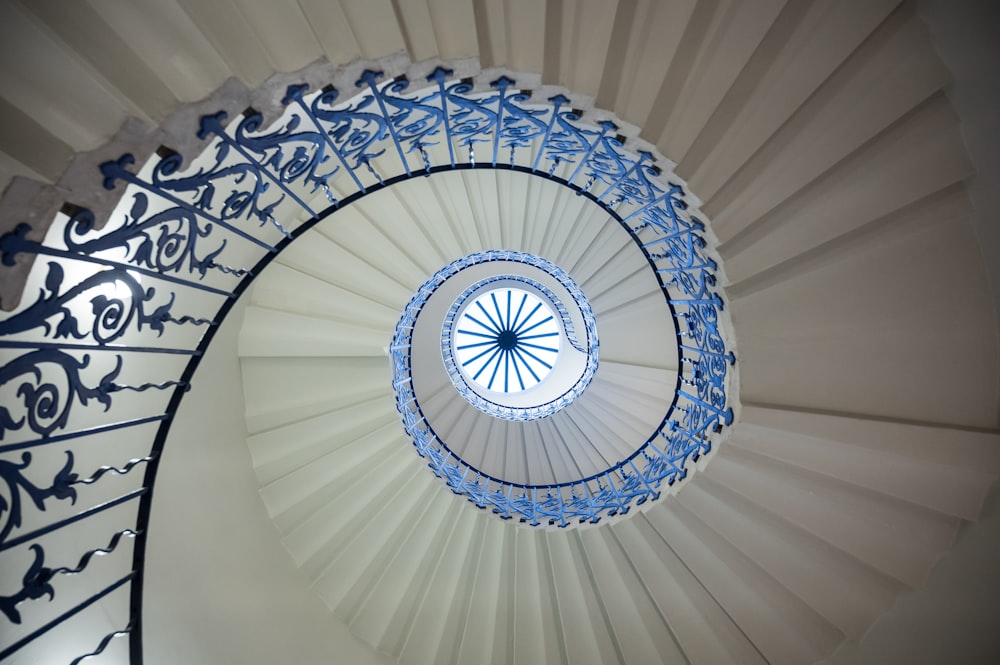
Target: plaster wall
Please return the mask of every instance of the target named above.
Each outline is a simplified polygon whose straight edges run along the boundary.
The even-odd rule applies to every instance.
[[[1000,662],[1000,632],[996,630],[1000,609],[1000,568],[996,565],[1000,558],[1000,486],[995,483],[979,522],[966,524],[959,535],[955,546],[932,571],[925,586],[901,596],[892,610],[880,618],[857,644],[847,643],[825,665],[941,665],[947,663],[958,665],[994,665]]]
[[[391,662],[389,658],[372,650],[352,636],[345,625],[334,619],[317,595],[310,590],[281,543],[259,497],[247,447],[237,342],[244,306],[236,306],[218,332],[177,415],[160,467],[150,525],[144,599],[144,648],[146,665],[276,665],[321,664],[373,665]]]

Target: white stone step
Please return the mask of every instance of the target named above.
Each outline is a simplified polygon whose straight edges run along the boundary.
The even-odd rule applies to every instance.
[[[836,629],[738,551],[713,533],[685,509],[675,504],[661,505],[662,510],[652,510],[645,514],[652,526],[736,623],[768,663],[787,664],[816,661],[829,654],[843,637]]]

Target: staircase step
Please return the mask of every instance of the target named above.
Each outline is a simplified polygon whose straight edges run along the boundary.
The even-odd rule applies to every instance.
[[[391,374],[385,357],[295,357],[290,358],[244,358],[241,363],[243,374],[248,429],[252,434],[309,418],[336,409],[356,405],[382,396],[391,404]]]
[[[656,608],[650,601],[625,554],[608,530],[588,529],[580,532],[580,538],[587,556],[589,570],[599,594],[605,612],[614,632],[616,643],[624,663],[637,665],[656,662],[681,662],[683,656]]]
[[[284,264],[278,258],[255,280],[250,297],[252,303],[261,307],[314,317],[324,318],[379,330],[393,330],[399,317],[399,311],[290,266]]]
[[[398,415],[388,409],[384,398],[378,397],[339,409],[334,409],[319,415],[251,435],[248,441],[254,468],[261,482],[267,484],[332,452],[385,425],[397,421]]]
[[[769,663],[775,665],[791,665],[804,662],[816,662],[827,656],[840,642],[843,636],[840,632],[742,554],[712,532],[681,506],[670,501],[669,511],[666,504],[660,504],[644,514],[662,539],[668,542],[684,563],[732,618]]]
[[[246,308],[243,327],[240,337],[239,353],[241,357],[335,357],[342,356],[385,357],[384,350],[391,341],[391,330],[372,329],[346,323],[254,306]]]
[[[708,526],[848,636],[858,638],[876,618],[890,607],[897,594],[904,588],[901,584],[846,555],[841,551],[755,507],[727,488],[705,477],[698,477],[675,499]]]
[[[394,654],[398,653],[399,643],[405,636],[414,601],[422,595],[434,566],[439,559],[454,527],[458,499],[447,493],[439,493],[430,500],[426,511],[415,523],[413,528],[391,558],[381,566],[372,565],[356,583],[350,594],[341,602],[336,611],[350,626],[354,634],[383,651]]]
[[[933,563],[951,543],[958,526],[957,521],[927,510],[772,461],[734,447],[722,447],[705,471],[706,475],[736,492],[744,498],[765,508],[910,587],[919,584]]]
[[[434,496],[440,491],[435,477],[424,468],[411,464],[404,475],[383,486],[387,489],[378,503],[369,505],[353,513],[345,513],[342,527],[334,538],[328,540],[322,553],[316,560],[313,588],[332,610],[336,611],[350,594],[358,593],[352,589],[363,576],[373,574],[384,566],[426,510]]]
[[[457,515],[451,536],[438,562],[423,597],[413,605],[411,625],[399,653],[398,662],[402,665],[429,665],[453,662],[454,632],[445,640],[445,635],[456,621],[460,612],[454,610],[455,605],[461,608],[467,605],[466,591],[469,587],[483,534],[484,516],[474,511],[462,510]]]
[[[766,660],[700,581],[675,553],[668,543],[664,542],[646,517],[617,522],[612,528],[620,544],[628,553],[638,575],[664,618],[665,622],[683,650],[685,658],[693,665],[766,665]]]

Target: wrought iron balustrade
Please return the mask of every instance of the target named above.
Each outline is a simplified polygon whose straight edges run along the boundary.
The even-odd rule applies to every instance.
[[[559,487],[530,487],[483,476],[452,456],[408,398],[396,402],[417,450],[451,489],[505,518],[563,526],[573,521],[595,522],[658,496],[662,485],[680,480],[733,417],[728,394],[734,356],[722,331],[723,301],[700,221],[690,213],[684,190],[658,165],[651,150],[632,148],[611,120],[587,121],[563,94],[539,99],[504,75],[481,89],[471,80],[449,80],[451,72],[438,66],[419,87],[400,77],[385,82],[379,72],[365,71],[347,100],[331,86],[311,93],[304,84],[288,87],[283,115],[268,126],[253,108],[228,123],[224,112],[202,117],[197,136],[210,141],[206,151],[190,160],[164,147],[140,167],[129,153],[100,166],[105,188],[122,190],[120,203],[100,231],[90,211],[68,204],[42,243],[30,239],[25,224],[0,238],[0,261],[9,266],[22,254],[38,258],[18,309],[0,320],[0,567],[5,574],[0,592],[0,661],[57,636],[60,628],[87,613],[109,612],[119,624],[99,633],[72,663],[103,652],[115,638],[128,635],[131,663],[141,663],[143,566],[153,486],[172,420],[217,329],[237,299],[280,251],[309,228],[367,195],[407,179],[460,169],[512,169],[557,182],[603,207],[633,237],[658,279],[677,326],[676,340],[682,369],[673,401],[655,435],[602,474]],[[399,395],[405,396],[409,348],[404,343],[391,348]],[[88,543],[82,551],[70,551],[74,541]]]

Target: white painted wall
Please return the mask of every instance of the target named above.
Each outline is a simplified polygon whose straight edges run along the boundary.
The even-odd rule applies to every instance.
[[[919,16],[927,23],[934,46],[943,62],[950,70],[953,81],[946,94],[961,119],[960,130],[976,174],[969,184],[968,190],[975,209],[971,221],[977,236],[991,284],[995,315],[1000,327],[1000,214],[1000,188],[996,187],[1000,179],[1000,5],[993,0],[920,0],[917,4]],[[998,405],[998,424],[1000,424],[1000,405]]]
[[[955,546],[932,571],[925,586],[901,596],[892,610],[878,620],[858,644],[846,644],[825,665],[994,665],[1000,662],[1000,633],[997,629],[1000,616],[1000,528],[1000,484],[996,484],[986,501],[981,521],[967,525],[960,533]]]
[[[145,662],[149,665],[302,665],[314,663],[356,665],[388,663],[390,659],[374,652],[352,636],[310,589],[282,545],[259,497],[245,440],[244,409],[236,340],[243,318],[243,305],[230,314],[200,366],[193,388],[182,403],[160,466],[147,549],[144,619]]]
[[[967,665],[993,665],[1000,662],[1000,632],[997,627],[1000,616],[1000,502],[1000,485],[995,484],[978,523],[965,525],[952,551],[935,567],[924,587],[900,597],[892,611],[882,617],[859,643],[845,645],[827,665],[938,665],[946,662]],[[947,94],[961,117],[961,132],[978,174],[968,188],[976,210],[973,222],[992,282],[995,307],[1000,315],[1000,219],[986,211],[997,210],[1000,192],[996,186],[1000,173],[1000,112],[1000,6],[989,0],[921,0],[917,5],[921,17],[928,24],[935,47],[955,78]]]

